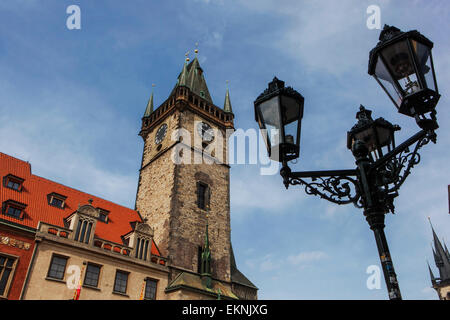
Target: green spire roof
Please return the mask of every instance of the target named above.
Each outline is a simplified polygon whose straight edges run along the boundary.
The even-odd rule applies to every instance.
[[[193,61],[186,66],[186,63],[184,64],[183,69],[178,78],[177,86],[185,86],[189,88],[193,92],[206,100],[211,103],[213,103],[204,77],[202,69],[196,56]]]
[[[182,71],[179,77],[178,78],[178,85],[183,86],[187,86],[187,79],[188,75],[187,68],[187,61],[185,61]]]
[[[224,104],[223,110],[227,113],[233,113],[232,108],[231,102],[230,100],[229,91],[228,87],[227,87],[225,99]]]
[[[148,102],[144,115],[144,117],[146,117],[150,116],[154,109],[153,98],[153,89],[151,95],[151,96]]]
[[[205,241],[202,254],[202,264],[201,273],[204,274],[210,274],[211,272],[210,267],[211,255],[209,243],[208,226],[208,221],[206,225],[205,237]]]
[[[205,237],[205,241],[201,257],[201,275],[203,278],[204,283],[207,288],[211,288],[212,283],[211,272],[211,254],[209,245],[208,226],[208,222],[207,220],[206,226]]]

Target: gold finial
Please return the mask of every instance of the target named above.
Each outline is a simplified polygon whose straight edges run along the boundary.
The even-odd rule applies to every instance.
[[[188,56],[190,52],[191,51],[187,51],[185,54],[185,58],[186,57],[185,59],[188,63],[190,60]]]
[[[198,42],[196,42],[195,44],[195,48],[196,47],[194,51],[197,58],[198,50]]]

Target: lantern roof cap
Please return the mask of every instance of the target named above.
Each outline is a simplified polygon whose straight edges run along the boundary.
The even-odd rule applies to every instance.
[[[350,131],[350,132],[359,131],[368,126],[371,125],[376,124],[374,125],[390,128],[396,131],[401,129],[398,125],[394,125],[388,121],[381,117],[374,120],[373,119],[371,115],[372,115],[372,111],[368,109],[367,109],[362,105],[360,105],[360,109],[359,110],[356,114],[356,119],[358,119],[358,122],[354,125]]]
[[[390,26],[385,24],[381,32],[379,37],[379,41],[375,47],[370,51],[369,56],[368,72],[371,76],[375,73],[375,69],[377,60],[376,57],[380,50],[394,43],[404,39],[409,38],[416,40],[424,44],[430,48],[433,48],[433,42],[431,41],[416,30],[412,30],[407,32],[404,32],[394,26]]]
[[[282,95],[289,96],[300,101],[300,103],[303,107],[304,101],[304,97],[297,91],[291,87],[285,87],[285,81],[280,80],[275,76],[272,81],[268,84],[268,88],[265,89],[257,98],[254,102],[255,109],[258,104],[259,104],[270,99],[271,98],[278,95]],[[258,122],[257,117],[255,112],[255,118]]]
[[[291,87],[285,87],[285,82],[281,80],[280,80],[276,77],[274,77],[272,81],[268,84],[268,88],[263,91],[264,92],[260,94],[255,101],[255,103],[259,103],[260,102],[268,99],[274,96],[281,94],[289,95],[300,99],[303,101],[304,99],[302,95]]]
[[[360,109],[356,114],[356,118],[358,121],[350,130],[347,134],[347,146],[350,150],[352,144],[351,137],[357,133],[365,130],[370,127],[382,127],[393,131],[397,131],[401,129],[399,125],[394,125],[388,121],[381,117],[380,117],[373,121],[372,115],[372,111],[366,108],[362,105],[360,105]]]

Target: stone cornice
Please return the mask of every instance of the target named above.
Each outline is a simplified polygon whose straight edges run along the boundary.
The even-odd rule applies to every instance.
[[[223,129],[234,129],[234,115],[231,113],[226,113],[225,111],[192,92],[188,87],[181,86],[174,89],[172,93],[167,100],[162,103],[150,116],[142,118],[142,126],[139,135],[145,139],[146,135],[163,121],[176,110],[182,111],[186,108],[217,125],[219,127]]]
[[[163,272],[168,273],[169,271],[168,267],[146,261],[141,260],[128,256],[116,253],[99,248],[92,245],[83,243],[60,237],[45,232],[37,231],[36,234],[36,241],[40,242],[47,241],[55,243],[64,246],[77,249],[88,252],[94,255],[99,255],[110,258],[116,259],[142,267],[157,270]]]

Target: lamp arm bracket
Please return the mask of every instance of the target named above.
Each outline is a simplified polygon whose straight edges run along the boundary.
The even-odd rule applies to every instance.
[[[427,143],[430,141],[435,141],[437,135],[432,131],[421,130],[417,133],[392,150],[376,161],[371,165],[370,170],[376,170],[385,166],[386,163],[389,162],[399,154],[409,150],[409,147],[418,141],[422,140],[425,138],[427,139]]]
[[[386,188],[385,190],[390,194],[395,192],[399,189],[411,172],[411,169],[421,161],[421,157],[418,151],[422,147],[435,139],[435,135],[428,133],[425,135],[421,135],[411,152],[408,147],[404,148],[394,156],[390,158],[388,162],[385,163],[384,167],[378,169],[379,176],[383,177]]]
[[[359,203],[360,197],[359,185],[357,180],[358,172],[356,169],[346,170],[313,171],[295,172],[291,172],[289,168],[285,165],[280,172],[283,178],[286,188],[290,185],[304,185],[306,194],[311,195],[315,195],[334,203],[339,204],[347,204],[351,203],[360,208],[361,204]]]

